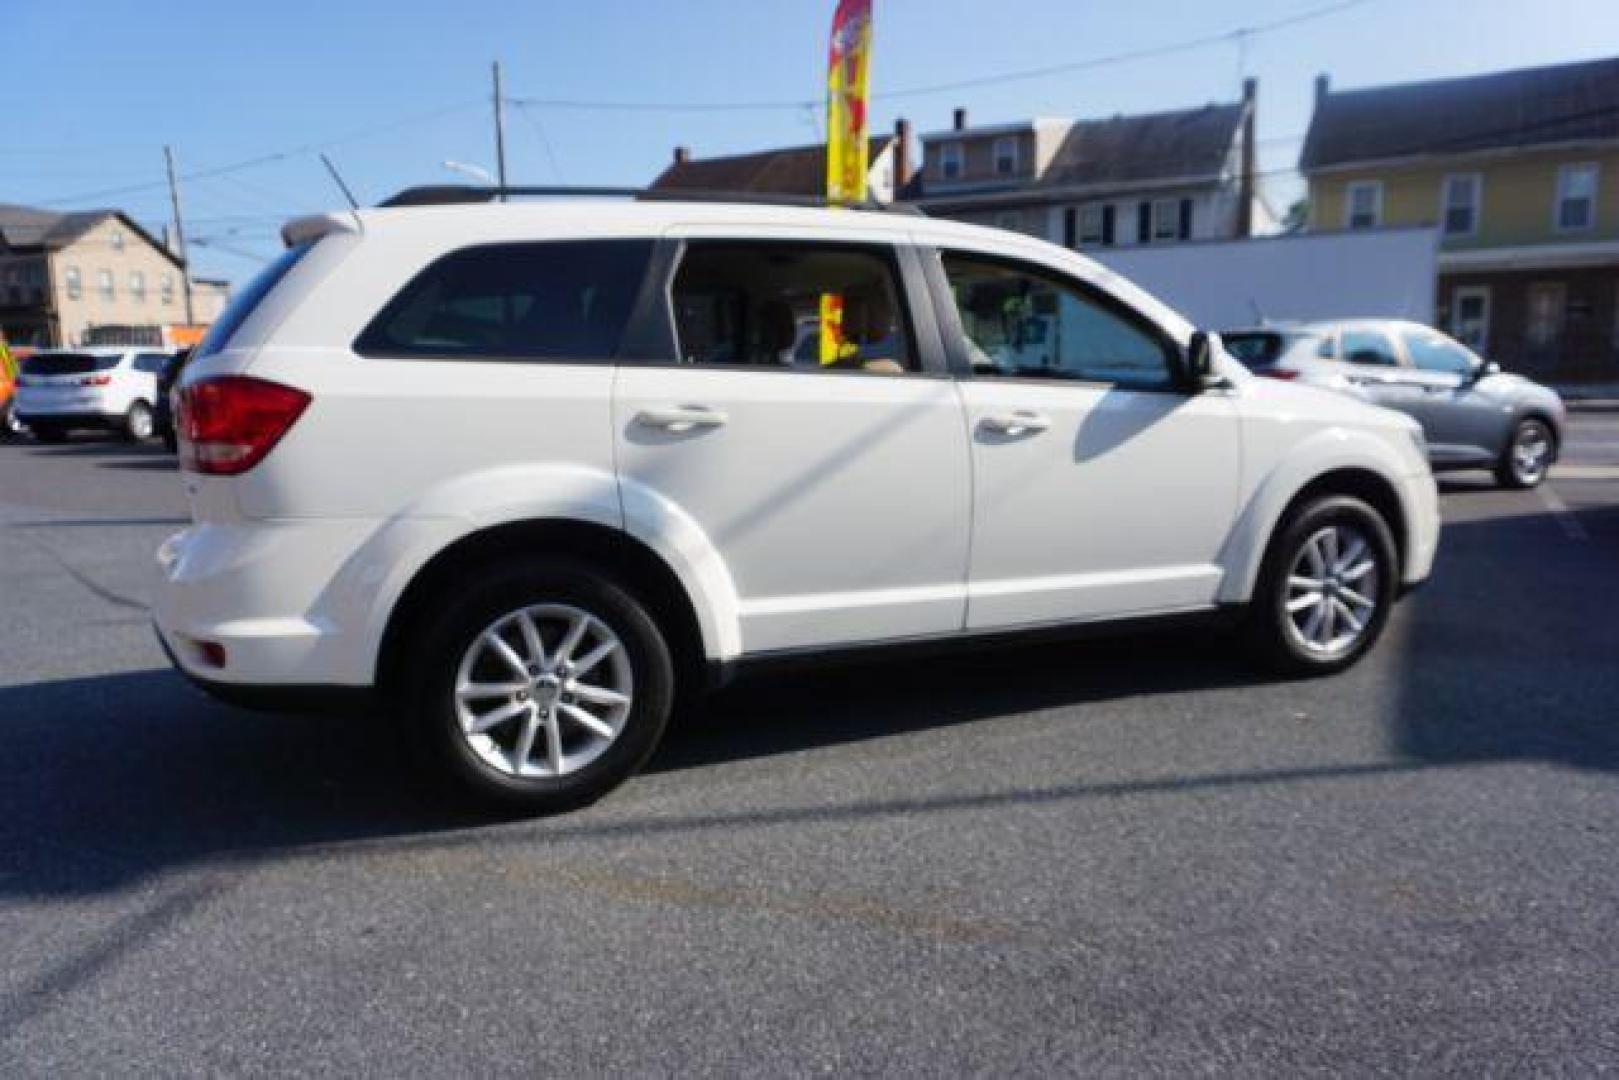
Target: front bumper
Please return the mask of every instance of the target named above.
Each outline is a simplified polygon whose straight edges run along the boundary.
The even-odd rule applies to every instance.
[[[1406,518],[1401,582],[1408,589],[1423,583],[1430,575],[1436,555],[1442,526],[1437,482],[1432,472],[1425,471],[1403,478],[1400,494]]]

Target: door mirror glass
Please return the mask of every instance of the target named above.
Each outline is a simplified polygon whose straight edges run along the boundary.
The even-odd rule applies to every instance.
[[[1186,350],[1186,371],[1188,382],[1195,386],[1202,385],[1213,375],[1212,347],[1211,335],[1199,329],[1192,334]]]

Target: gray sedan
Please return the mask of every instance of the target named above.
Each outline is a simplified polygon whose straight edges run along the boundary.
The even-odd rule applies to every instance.
[[[1517,375],[1508,374],[1444,334],[1420,324],[1394,320],[1357,320],[1300,324],[1228,331],[1220,336],[1227,352],[1258,374],[1350,393],[1376,404],[1407,413],[1422,424],[1433,470],[1490,469],[1504,486],[1523,488],[1538,486],[1560,453],[1566,409],[1555,391]]]

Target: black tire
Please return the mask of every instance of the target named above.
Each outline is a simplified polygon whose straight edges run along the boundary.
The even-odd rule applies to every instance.
[[[1541,419],[1530,417],[1519,422],[1514,429],[1495,471],[1496,479],[1501,486],[1511,489],[1522,490],[1534,488],[1545,480],[1555,451],[1555,439],[1549,426]],[[1518,447],[1527,441],[1536,442],[1545,448],[1545,457],[1532,468],[1517,454]]]
[[[1377,511],[1362,500],[1344,494],[1315,497],[1293,509],[1279,527],[1267,551],[1247,615],[1245,633],[1252,656],[1269,671],[1293,677],[1312,677],[1333,674],[1352,665],[1377,642],[1400,588],[1398,554],[1388,525]],[[1296,598],[1289,579],[1307,544],[1329,526],[1364,540],[1375,571],[1375,595],[1366,597],[1375,603],[1368,616],[1358,606],[1365,625],[1354,640],[1338,650],[1315,650],[1306,645],[1287,605]],[[1363,578],[1347,583],[1364,594]],[[1337,601],[1338,610],[1349,605],[1344,600]],[[1322,605],[1332,602],[1323,595]],[[1331,618],[1341,619],[1334,609]]]
[[[178,451],[178,442],[177,435],[171,430],[166,430],[161,436],[163,445],[169,454],[176,454]]]
[[[68,430],[57,426],[43,423],[33,423],[28,426],[35,440],[43,444],[59,444],[66,440]]]
[[[25,430],[20,422],[16,419],[14,401],[8,400],[3,407],[0,407],[0,440],[8,440],[20,436]]]
[[[676,682],[669,646],[645,605],[618,584],[587,566],[563,560],[538,564],[505,564],[458,583],[430,623],[408,643],[394,697],[404,708],[419,759],[457,794],[494,809],[538,814],[559,812],[593,802],[635,773],[655,749],[667,725],[675,696]],[[622,644],[633,679],[631,703],[615,739],[593,761],[560,776],[516,776],[496,768],[474,749],[458,718],[455,689],[462,658],[485,630],[510,613],[539,604],[566,605],[583,611],[605,624]]]
[[[154,419],[151,407],[143,401],[137,401],[131,404],[125,415],[121,428],[121,434],[127,442],[138,443],[151,439],[154,428]]]

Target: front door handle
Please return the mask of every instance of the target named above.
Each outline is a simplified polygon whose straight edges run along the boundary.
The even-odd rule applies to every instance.
[[[980,424],[985,430],[999,434],[1010,435],[1043,432],[1051,427],[1051,419],[1044,414],[1028,410],[1019,410],[1009,413],[984,415]]]
[[[699,405],[651,408],[637,412],[635,419],[638,424],[678,433],[691,431],[698,428],[723,426],[727,421],[727,415],[722,411]]]

